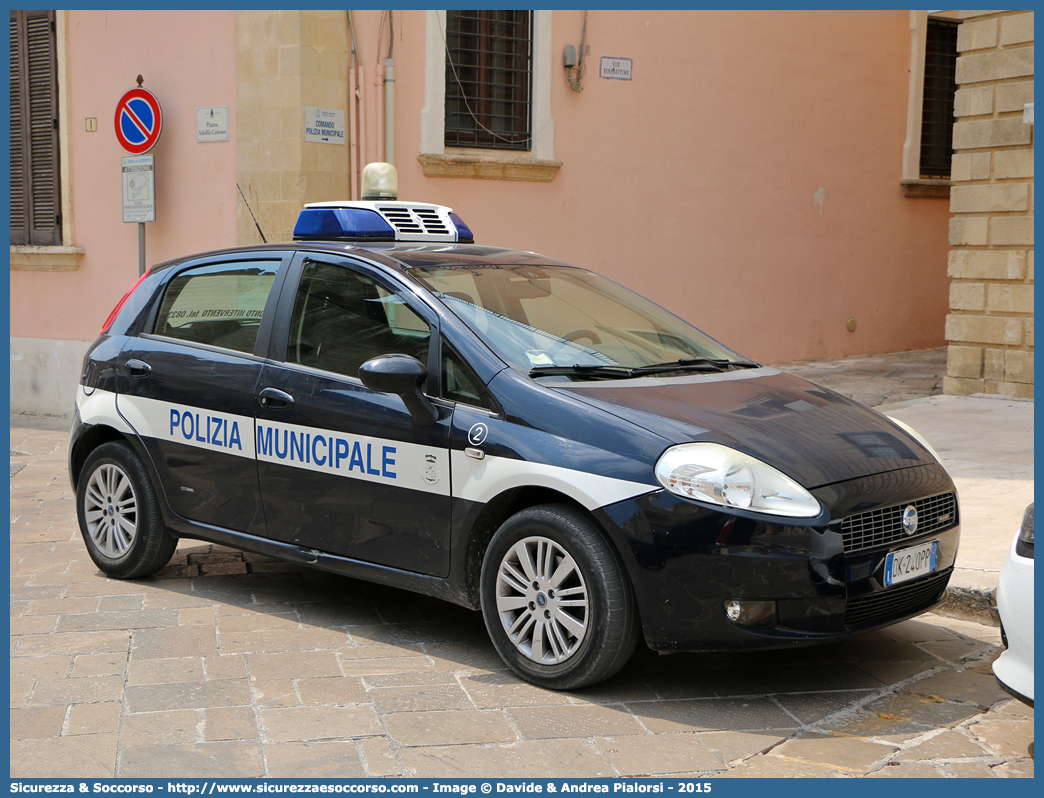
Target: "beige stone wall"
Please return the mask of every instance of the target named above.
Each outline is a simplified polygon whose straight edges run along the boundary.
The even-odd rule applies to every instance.
[[[236,12],[237,102],[237,179],[268,241],[288,241],[303,203],[349,198],[348,143],[340,145],[304,141],[305,105],[348,111],[349,38],[346,11],[240,11]],[[239,244],[253,244],[261,241],[254,222],[237,191],[237,239]]]
[[[951,279],[950,312],[947,318],[948,364],[945,392],[952,394],[984,393],[1033,398],[1033,213],[1034,197],[1033,125],[1023,122],[1024,105],[1033,102],[1033,13],[1020,11],[964,11],[958,37],[957,85],[952,172],[949,273]]]

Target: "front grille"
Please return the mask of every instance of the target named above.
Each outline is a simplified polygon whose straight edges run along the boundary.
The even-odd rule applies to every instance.
[[[944,589],[952,572],[951,568],[930,576],[849,600],[846,605],[845,626],[851,629],[875,625],[906,616],[931,607]]]
[[[397,206],[393,207],[379,207],[380,212],[386,219],[400,234],[414,236],[420,234],[445,236],[452,233],[436,211],[432,209]]]
[[[842,520],[841,529],[845,553],[851,553],[906,540],[908,536],[901,525],[904,509],[912,503],[918,516],[918,524],[915,534],[919,536],[952,526],[957,523],[957,506],[955,494],[951,492],[850,516]]]

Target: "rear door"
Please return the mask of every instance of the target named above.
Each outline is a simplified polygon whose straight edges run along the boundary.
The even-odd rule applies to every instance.
[[[370,266],[341,256],[301,254],[288,275],[279,321],[274,328],[272,358],[264,365],[258,385],[257,436],[258,467],[269,537],[307,548],[428,575],[445,576],[449,570],[450,480],[447,450],[451,411],[444,403],[438,407],[439,419],[428,427],[415,424],[399,396],[373,392],[362,385],[357,373],[360,364],[379,354],[402,353],[414,356],[431,369],[429,358],[437,333],[437,315]]]
[[[120,355],[117,408],[141,438],[154,463],[171,508],[180,516],[195,522],[258,535],[266,533],[258,486],[254,439],[255,391],[264,360],[254,350],[267,350],[271,313],[265,315],[280,268],[289,265],[289,252],[224,255],[183,265],[169,280],[144,333],[131,339]]]

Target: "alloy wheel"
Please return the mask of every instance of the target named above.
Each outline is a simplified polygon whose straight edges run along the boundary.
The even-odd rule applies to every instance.
[[[103,463],[90,476],[84,497],[84,515],[88,532],[98,551],[106,557],[117,560],[126,553],[135,539],[138,513],[137,500],[130,480],[125,472],[112,463]]]
[[[496,601],[498,614],[509,639],[521,654],[532,661],[545,665],[559,664],[572,656],[582,643],[588,631],[590,619],[588,590],[584,578],[572,556],[559,544],[547,537],[528,537],[519,541],[506,552],[498,568],[496,587]]]

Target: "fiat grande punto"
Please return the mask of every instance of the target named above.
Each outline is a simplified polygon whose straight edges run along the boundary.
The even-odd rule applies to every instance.
[[[923,613],[942,601],[958,550],[959,518],[955,487],[928,444],[911,429],[837,393],[739,355],[673,314],[595,272],[534,253],[478,245],[460,217],[444,206],[381,199],[305,206],[290,242],[214,251],[153,266],[113,311],[84,360],[68,457],[83,540],[98,569],[113,578],[143,578],[165,567],[180,537],[208,541],[444,599],[482,612],[492,642],[509,667],[524,679],[549,688],[576,688],[610,677],[629,659],[639,639],[655,651],[734,651],[807,645],[861,634]]]

